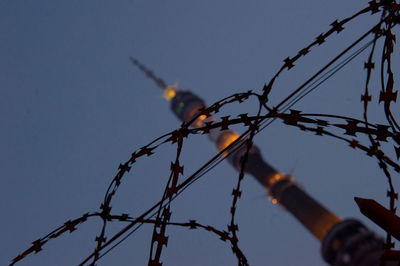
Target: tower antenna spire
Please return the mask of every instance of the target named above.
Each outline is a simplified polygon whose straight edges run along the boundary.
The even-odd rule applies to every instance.
[[[153,72],[140,62],[136,59],[130,56],[129,58],[132,64],[139,68],[141,71],[145,73],[146,77],[147,77],[153,81],[156,85],[158,87],[163,90],[164,90],[168,87],[164,80],[156,76]]]

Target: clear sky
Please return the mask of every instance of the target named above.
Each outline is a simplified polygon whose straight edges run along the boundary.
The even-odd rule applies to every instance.
[[[317,0],[295,1],[245,1],[233,0],[203,1],[139,1],[135,0],[115,1],[94,0],[80,1],[19,1],[1,0],[0,6],[0,165],[2,182],[0,198],[1,221],[0,265],[5,265],[37,239],[69,220],[98,209],[108,185],[117,171],[119,163],[128,160],[131,153],[157,137],[178,127],[180,123],[173,115],[158,89],[129,63],[128,56],[135,56],[167,82],[192,91],[209,103],[234,93],[252,89],[258,92],[280,67],[286,57],[293,56],[321,33],[327,31],[334,20],[347,17],[366,6],[366,1],[335,1]],[[387,207],[387,183],[375,160],[337,140],[318,136],[289,127],[277,121],[256,136],[255,142],[268,162],[280,171],[292,174],[306,191],[339,216],[358,218],[383,237],[383,232],[362,216],[353,200],[354,196],[373,198]],[[289,214],[269,201],[262,187],[250,177],[244,180],[242,197],[238,204],[239,244],[252,265],[325,265],[320,255],[320,244]],[[180,223],[192,219],[224,230],[229,221],[232,189],[236,183],[237,174],[225,161],[206,175],[181,195],[172,205],[172,220]],[[174,146],[166,145],[154,156],[140,160],[125,179],[112,205],[115,212],[126,212],[135,217],[160,199],[174,155]],[[317,90],[300,102],[293,108],[314,113],[331,113],[362,118],[361,100],[366,73],[363,67],[369,52],[365,52]],[[168,227],[169,242],[162,255],[163,265],[236,265],[236,260],[229,246],[207,232]],[[270,101],[276,103],[335,55],[378,21],[380,16],[367,14],[349,24],[340,35],[332,34],[327,43],[313,49],[310,55],[297,63],[292,72],[285,71],[276,82]],[[28,257],[18,265],[76,265],[95,248],[95,236],[101,228],[101,221],[95,219],[81,226],[74,233],[49,242],[40,253]],[[101,260],[97,265],[146,265],[153,227],[144,225],[140,230]],[[205,136],[194,136],[185,143],[183,154],[184,174],[189,175],[216,153],[215,149]],[[373,81],[371,122],[384,123],[382,106],[377,105],[378,85],[376,77]],[[227,108],[221,115],[257,112],[254,102]],[[396,51],[393,70],[398,70],[400,60]],[[393,174],[395,185],[399,187],[399,175]],[[122,225],[115,223],[110,232],[115,232]],[[388,154],[393,156],[393,148],[387,145]]]

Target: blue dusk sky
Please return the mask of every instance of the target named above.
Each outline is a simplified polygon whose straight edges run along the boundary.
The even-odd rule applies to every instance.
[[[129,62],[129,55],[139,59],[167,82],[192,91],[210,104],[234,93],[250,90],[261,92],[263,86],[280,68],[285,58],[292,57],[320,34],[329,30],[331,22],[345,18],[367,6],[367,1],[325,0],[286,1],[228,0],[207,1],[159,0],[140,1],[136,0],[106,1],[0,0],[0,165],[2,182],[0,198],[1,221],[0,265],[6,265],[33,242],[69,220],[99,209],[108,185],[116,173],[119,163],[127,161],[132,153],[159,136],[178,128],[180,123],[171,112],[159,89]],[[388,184],[375,159],[337,139],[318,136],[276,121],[256,136],[254,141],[267,161],[280,171],[291,174],[306,191],[338,216],[359,219],[378,234],[384,236],[384,232],[361,214],[353,200],[355,196],[374,199],[388,207],[386,195]],[[320,254],[320,244],[290,213],[270,202],[264,189],[249,175],[242,183],[242,197],[238,203],[239,245],[252,265],[288,265],[311,266],[325,265]],[[172,221],[185,222],[191,219],[225,230],[230,220],[231,193],[237,181],[237,173],[227,162],[223,162],[190,187],[171,204]],[[135,217],[158,201],[168,178],[170,163],[175,157],[176,147],[168,144],[159,148],[154,156],[141,158],[124,179],[112,205],[114,213],[127,213]],[[370,47],[335,75],[292,108],[309,113],[327,113],[362,118],[363,109],[360,97],[364,89],[366,74],[364,63],[369,55]],[[293,69],[284,71],[276,81],[270,96],[270,105],[276,104],[347,46],[379,21],[380,15],[368,13],[347,24],[344,31],[328,38],[326,43],[313,48],[310,54],[298,61]],[[238,265],[229,245],[208,232],[170,226],[166,228],[169,241],[161,256],[162,265]],[[93,218],[73,231],[47,243],[38,254],[28,256],[16,265],[76,265],[95,249],[95,238],[101,230],[101,220]],[[96,265],[147,265],[153,226],[144,225],[119,246],[101,259]],[[216,149],[206,136],[196,135],[185,141],[181,160],[186,178],[215,154]],[[379,88],[379,72],[377,67],[371,82],[370,122],[386,124],[382,106],[378,104]],[[221,110],[219,116],[257,113],[256,101],[250,100],[242,105],[234,104]],[[124,224],[117,222],[108,227],[108,237],[121,229]],[[393,70],[398,72],[400,59],[396,49],[393,60]],[[383,147],[389,156],[395,157],[392,144]],[[399,175],[392,172],[395,187],[399,189]],[[380,40],[377,47],[378,63],[382,45]],[[394,105],[393,111],[396,116],[399,109]],[[234,127],[242,133],[244,128]]]

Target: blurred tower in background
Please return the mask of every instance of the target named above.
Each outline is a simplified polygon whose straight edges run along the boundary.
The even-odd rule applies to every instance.
[[[288,211],[311,233],[322,243],[322,255],[326,262],[332,265],[362,265],[369,266],[379,265],[383,250],[383,241],[358,221],[353,219],[341,219],[321,205],[298,186],[293,178],[277,171],[262,159],[260,150],[253,145],[248,152],[245,172],[250,174],[267,190],[273,203],[282,205]],[[170,103],[171,111],[183,122],[187,123],[193,120],[191,127],[200,128],[206,126],[206,122],[216,122],[215,117],[201,114],[200,110],[206,108],[204,101],[190,91],[176,90],[176,86],[169,86],[136,60],[131,58],[132,63],[137,66],[164,91],[164,96]],[[209,129],[208,136],[220,152],[236,141],[244,144],[247,139],[239,139],[240,135],[232,130]],[[223,154],[234,168],[240,171],[243,157],[247,151],[246,145],[241,145],[238,149],[229,153],[226,150]]]

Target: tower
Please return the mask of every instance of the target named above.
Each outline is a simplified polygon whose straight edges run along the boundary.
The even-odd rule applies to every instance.
[[[281,205],[297,219],[315,238],[321,242],[321,252],[325,261],[331,265],[340,266],[355,266],[359,265],[372,266],[379,265],[383,250],[383,241],[360,222],[354,219],[341,219],[319,203],[298,186],[294,178],[277,171],[264,160],[259,149],[253,145],[248,152],[245,172],[253,176],[268,192],[273,203]],[[132,59],[132,63],[136,65],[164,91],[164,96],[170,103],[170,108],[180,121],[187,123],[191,121],[190,126],[197,128],[205,126],[207,122],[216,122],[216,118],[212,116],[200,115],[202,109],[206,108],[204,101],[190,91],[178,90],[173,86],[166,86],[164,82],[136,60]],[[225,150],[229,146],[234,143],[244,144],[245,139],[239,139],[240,135],[234,131],[229,130],[209,129],[208,136],[220,152]],[[224,152],[223,154],[234,168],[240,171],[242,160],[247,151],[246,145],[241,145],[231,153]]]

